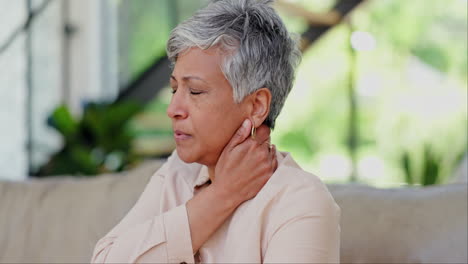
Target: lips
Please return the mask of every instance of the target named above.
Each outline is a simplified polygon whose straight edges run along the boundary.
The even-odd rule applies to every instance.
[[[193,137],[189,134],[183,132],[179,130],[175,130],[174,133],[174,137],[176,141],[181,141],[186,140],[191,138]]]

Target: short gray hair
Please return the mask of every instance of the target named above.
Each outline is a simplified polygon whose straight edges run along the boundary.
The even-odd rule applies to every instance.
[[[212,2],[206,7],[196,12],[192,17],[181,23],[171,32],[167,45],[168,58],[175,63],[179,54],[193,47],[204,49],[216,46],[231,54],[224,58],[221,69],[233,89],[234,101],[239,104],[244,97],[263,87],[267,88],[271,91],[272,99],[268,116],[264,123],[274,129],[276,119],[293,85],[295,68],[300,63],[301,55],[297,43],[297,37],[293,37],[287,30],[280,17],[270,5],[273,0],[218,0]]]

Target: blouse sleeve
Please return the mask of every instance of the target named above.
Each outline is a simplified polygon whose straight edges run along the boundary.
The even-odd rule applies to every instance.
[[[298,204],[303,204],[300,206],[308,210],[302,210],[301,215],[296,212],[289,211],[286,207],[282,209],[282,214],[293,216],[283,220],[276,228],[269,242],[263,261],[265,263],[339,263],[340,259],[340,218],[341,210],[330,195],[317,195],[316,191],[310,191],[297,192],[294,199],[290,201],[289,208],[298,208]]]
[[[146,262],[159,263],[193,263],[194,260],[188,217],[185,203],[164,213],[158,215],[159,209],[159,203],[164,183],[164,179],[159,172],[165,169],[166,163],[151,179],[140,197],[134,206],[124,218],[106,235],[97,242],[91,259],[91,263],[142,263]]]

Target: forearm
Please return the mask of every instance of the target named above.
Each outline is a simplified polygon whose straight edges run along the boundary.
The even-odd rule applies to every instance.
[[[199,249],[236,209],[239,203],[232,199],[227,195],[219,192],[211,185],[202,191],[193,198],[188,201],[186,205],[191,234],[193,254],[195,254]]]

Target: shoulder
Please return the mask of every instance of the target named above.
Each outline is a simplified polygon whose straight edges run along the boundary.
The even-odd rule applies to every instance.
[[[158,171],[156,171],[153,177],[157,176],[162,178],[166,181],[175,180],[181,180],[185,181],[189,184],[193,184],[202,166],[197,163],[186,163],[180,159],[175,149],[168,158],[167,160],[161,167]]]
[[[339,217],[340,213],[340,209],[326,186],[319,177],[302,169],[293,159],[291,154],[282,152],[280,155],[278,167],[264,188],[269,197],[272,212],[271,213],[285,217],[293,217],[309,215],[318,216],[322,216]]]

